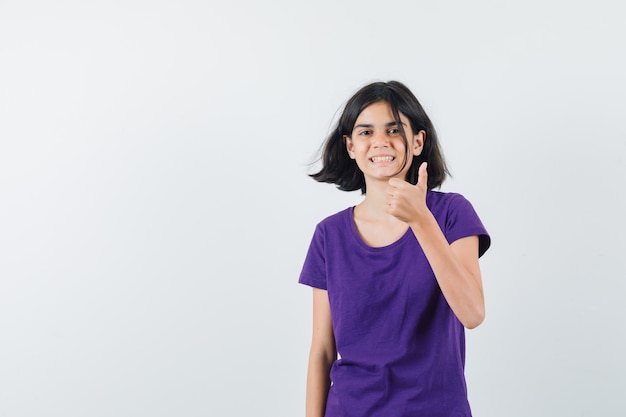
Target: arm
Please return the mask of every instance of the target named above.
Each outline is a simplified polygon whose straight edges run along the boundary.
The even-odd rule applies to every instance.
[[[478,260],[478,236],[473,236],[462,238],[449,245],[433,216],[432,221],[411,224],[412,229],[424,251],[446,300],[457,317],[466,328],[472,329],[481,324],[485,316],[484,298],[481,275]]]
[[[309,357],[306,391],[306,417],[323,417],[325,410],[330,381],[329,375],[331,366],[337,357],[335,342],[332,326],[332,322],[327,291],[315,288],[313,290],[313,326],[312,339]]]
[[[446,300],[457,317],[466,328],[474,328],[481,324],[485,317],[484,297],[481,276],[478,259],[478,236],[472,236],[460,239],[449,245],[435,218],[427,207],[425,200],[427,188],[427,176],[425,162],[420,168],[418,183],[414,186],[408,182],[392,179],[388,191],[388,211],[397,218],[408,223],[424,251]]]

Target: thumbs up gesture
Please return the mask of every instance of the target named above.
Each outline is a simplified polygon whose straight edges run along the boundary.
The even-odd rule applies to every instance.
[[[426,205],[426,199],[428,178],[427,169],[427,163],[423,162],[420,166],[418,172],[418,183],[414,185],[406,181],[396,178],[390,179],[387,187],[386,204],[386,208],[387,212],[402,221],[408,223],[417,222],[425,215],[429,213],[429,209]]]

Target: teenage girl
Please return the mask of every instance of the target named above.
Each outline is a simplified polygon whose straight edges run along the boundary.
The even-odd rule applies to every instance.
[[[483,322],[485,311],[479,259],[490,246],[490,237],[470,203],[460,194],[437,191],[448,173],[434,127],[418,100],[403,83],[391,81],[372,83],[361,88],[346,104],[338,123],[325,142],[319,171],[310,176],[317,181],[331,183],[345,191],[361,190],[364,197],[359,204],[327,217],[317,225],[299,279],[300,283],[313,287],[313,327],[308,369],[306,396],[306,417],[399,417],[403,416],[450,417],[471,417],[464,374],[465,354],[465,328],[474,328]]]

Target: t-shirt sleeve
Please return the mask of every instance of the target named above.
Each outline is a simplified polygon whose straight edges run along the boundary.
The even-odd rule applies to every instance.
[[[446,221],[445,230],[444,232],[449,244],[459,239],[470,236],[478,236],[479,240],[479,258],[487,251],[491,244],[491,238],[470,202],[466,198],[461,195],[457,194],[451,202]]]
[[[322,289],[327,290],[326,268],[324,236],[324,232],[322,227],[319,224],[316,228],[309,247],[298,282],[309,286]]]

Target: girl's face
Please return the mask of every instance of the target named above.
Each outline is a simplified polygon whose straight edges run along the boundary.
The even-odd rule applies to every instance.
[[[409,149],[408,153],[398,125],[394,118],[391,106],[386,101],[379,101],[364,108],[357,118],[350,136],[343,136],[349,156],[356,161],[357,165],[364,174],[366,181],[378,180],[387,182],[390,178],[395,177],[405,179],[414,155],[418,155],[422,152],[425,138],[425,131],[413,132],[409,121],[403,113],[399,114],[401,123],[407,138]],[[406,157],[409,162],[402,168]]]

